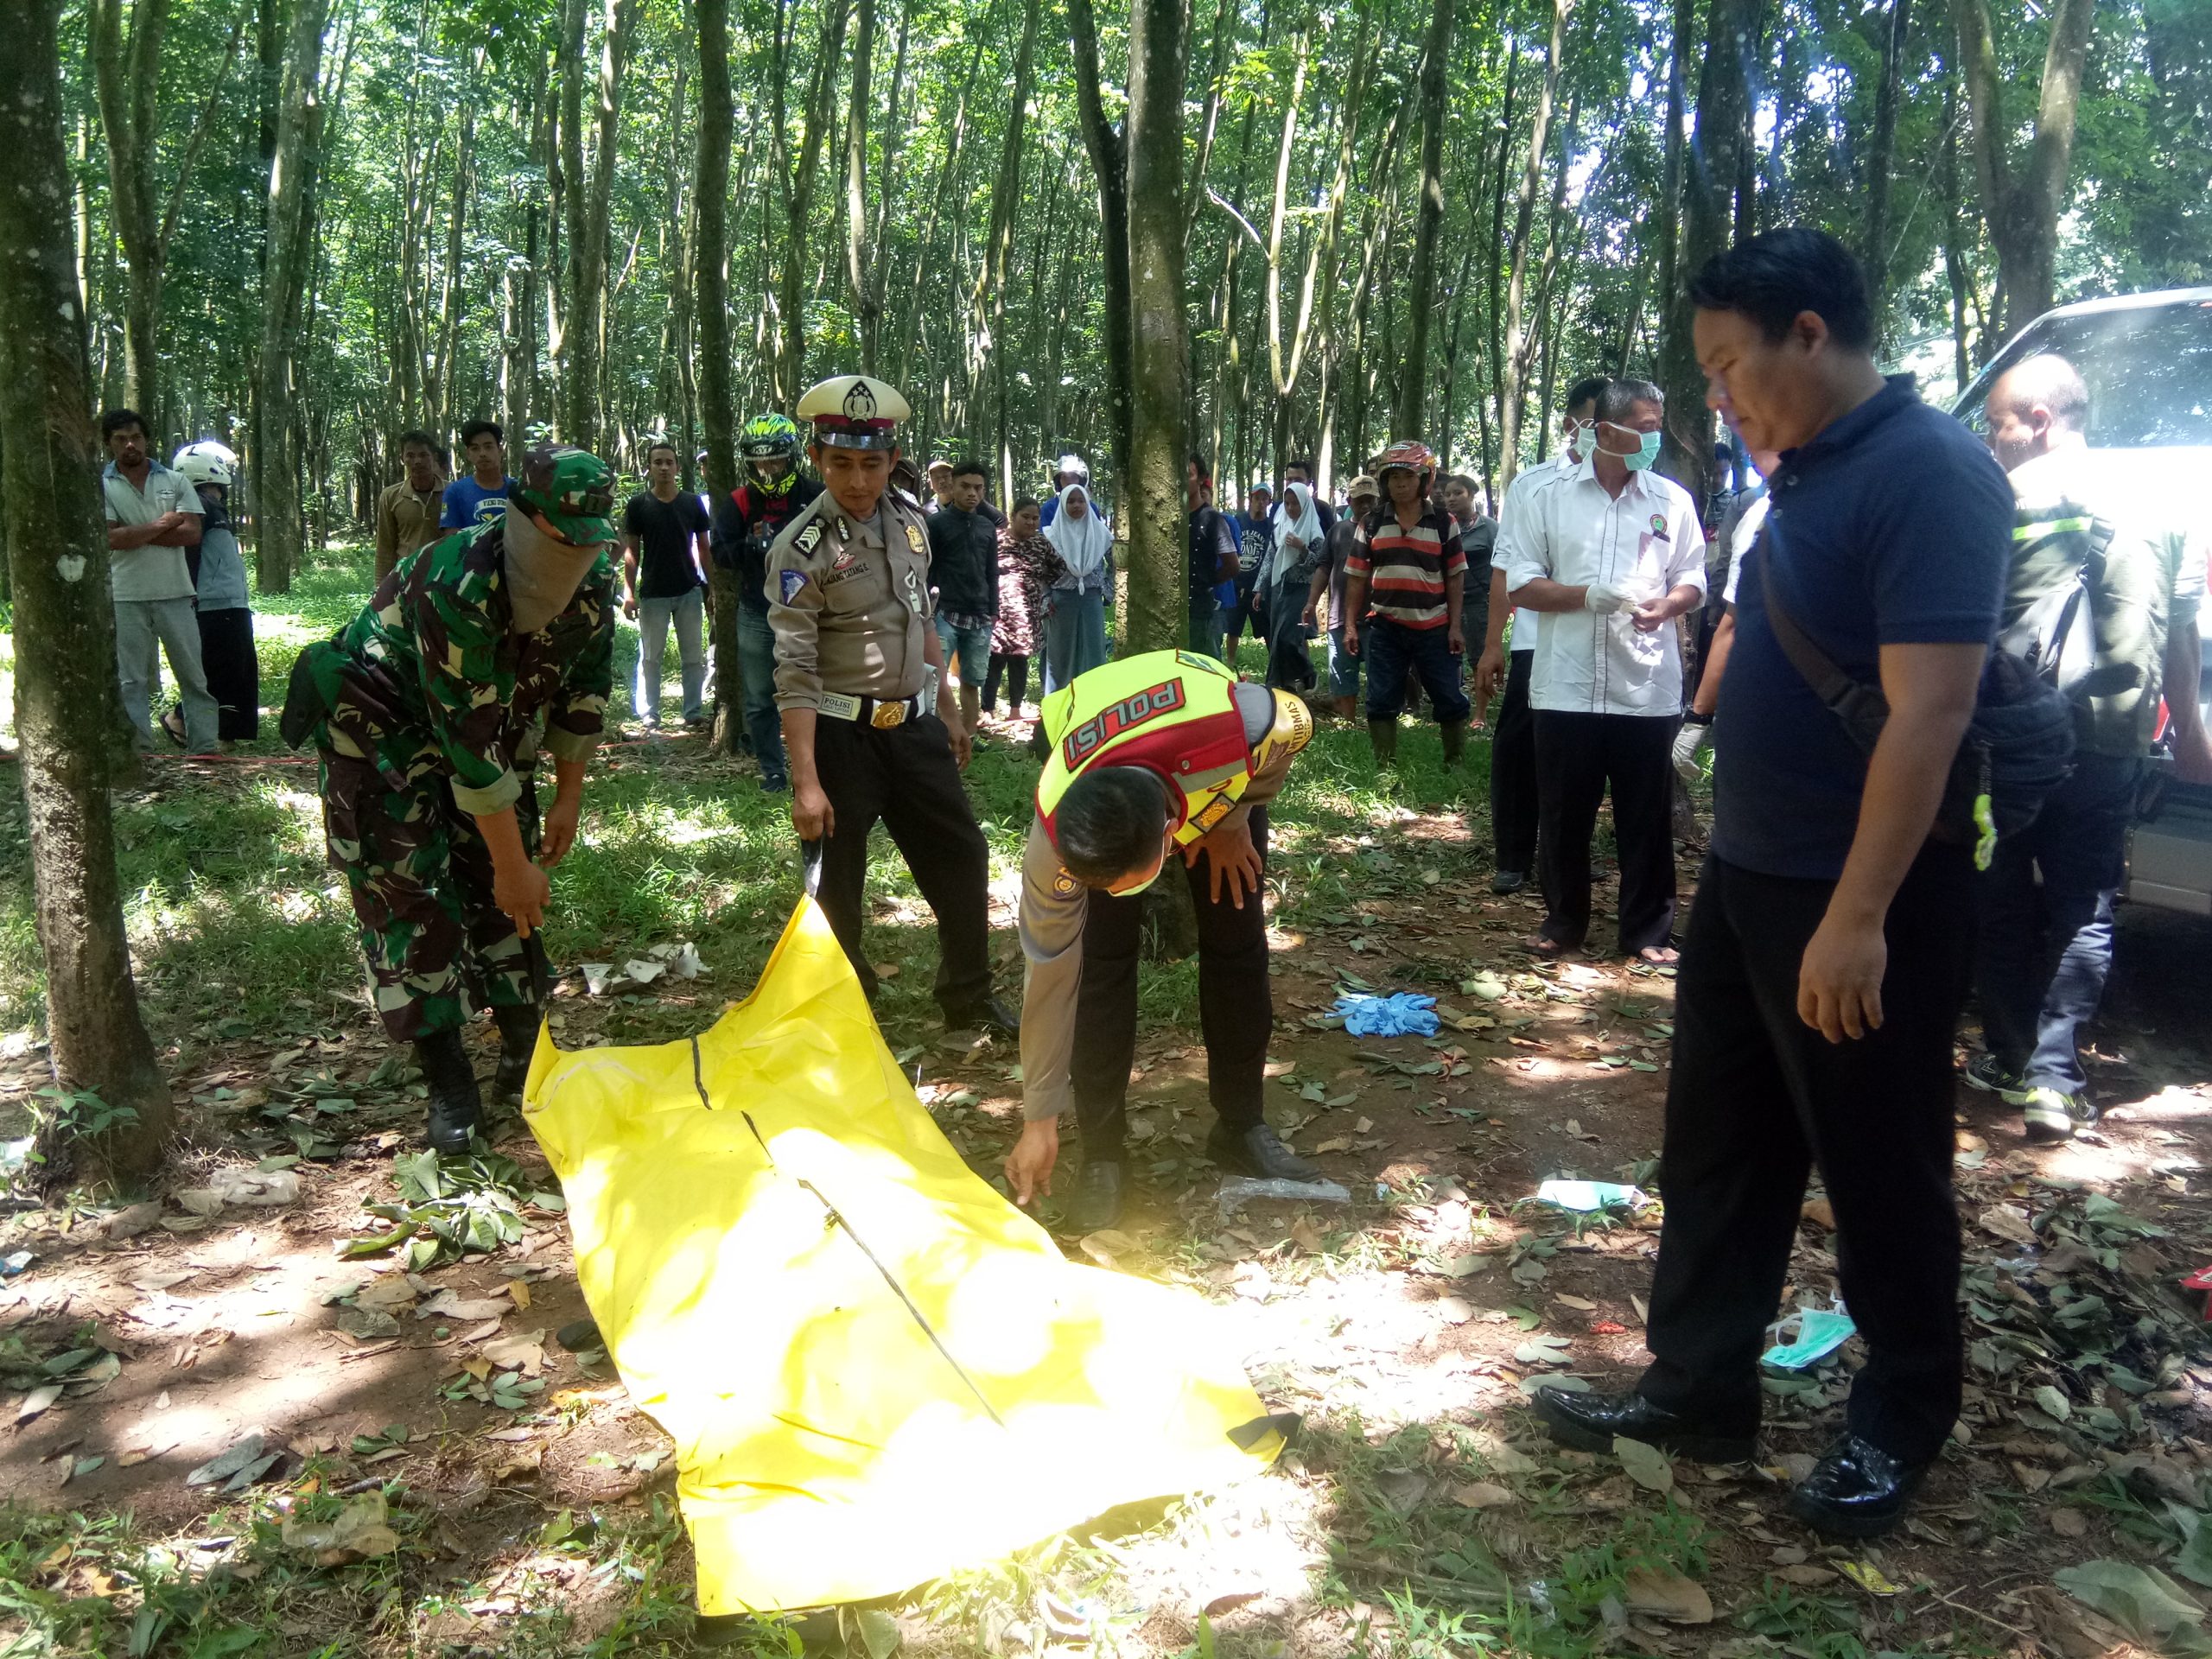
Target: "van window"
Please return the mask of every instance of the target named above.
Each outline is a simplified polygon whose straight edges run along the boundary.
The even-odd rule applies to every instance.
[[[2088,443],[2101,448],[2212,444],[2212,301],[2191,300],[2107,312],[2045,316],[2029,327],[1970,387],[1954,411],[1976,432],[1986,432],[1985,405],[1987,390],[2003,371],[2030,356],[2054,353],[2065,357],[2083,377],[2091,396]]]

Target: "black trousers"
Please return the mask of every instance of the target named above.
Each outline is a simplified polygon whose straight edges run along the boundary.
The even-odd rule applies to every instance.
[[[1162,880],[1184,870],[1194,900],[1198,944],[1201,1027],[1207,1056],[1210,1101],[1222,1122],[1234,1131],[1246,1130],[1262,1122],[1266,1047],[1273,1024],[1264,894],[1246,893],[1242,908],[1211,899],[1211,861],[1203,855],[1185,870],[1179,852],[1171,852]],[[1070,1082],[1086,1160],[1120,1161],[1126,1136],[1125,1101],[1135,1045],[1142,899],[1093,891],[1089,896],[1083,943],[1083,969]],[[1267,842],[1266,808],[1258,807],[1249,815],[1253,839],[1264,860]]]
[[[222,741],[252,741],[258,735],[259,716],[258,666],[253,639],[253,613],[250,608],[239,607],[197,613],[204,672],[209,691],[219,705],[218,736]]]
[[[1840,1291],[1870,1350],[1852,1391],[1847,1416],[1852,1431],[1910,1465],[1933,1459],[1955,1423],[1961,1405],[1960,1236],[1953,1196],[1955,1027],[1968,987],[1975,939],[1975,887],[1969,849],[1929,846],[1919,856],[1888,909],[1882,1027],[1860,1039],[1832,1045],[1797,1017],[1796,997],[1802,954],[1824,915],[1834,884],[1764,875],[1708,857],[1692,910],[1678,980],[1675,1039],[1660,1170],[1666,1210],[1648,1323],[1652,1363],[1638,1387],[1647,1399],[1731,1433],[1751,1433],[1759,1417],[1758,1360],[1785,1277],[1808,1166],[1817,1164],[1838,1221]]]
[[[1672,744],[1679,721],[1671,717],[1543,711],[1534,712],[1540,817],[1538,866],[1548,914],[1541,935],[1569,948],[1580,948],[1588,935],[1591,910],[1591,842],[1601,803],[1610,788],[1620,878],[1618,950],[1622,956],[1666,944],[1671,937],[1676,886],[1672,837]]]
[[[1525,874],[1535,869],[1538,843],[1539,810],[1533,712],[1529,701],[1534,650],[1516,650],[1510,652],[1508,674],[1492,733],[1490,784],[1496,870]]]
[[[1007,687],[1009,715],[1018,717],[1027,694],[1031,661],[1030,654],[1013,654],[994,652],[989,659],[987,675],[982,691],[981,706],[984,712],[995,710],[1001,682]]]
[[[834,813],[835,830],[825,841],[818,899],[866,991],[873,997],[878,981],[861,948],[868,832],[880,820],[889,832],[938,920],[940,961],[934,995],[947,1010],[964,1010],[992,991],[988,950],[988,851],[951,753],[946,728],[933,714],[886,730],[823,715],[816,725],[817,772]]]

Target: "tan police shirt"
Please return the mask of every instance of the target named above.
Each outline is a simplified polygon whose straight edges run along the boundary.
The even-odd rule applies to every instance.
[[[826,490],[785,525],[766,554],[765,589],[775,640],[775,697],[779,709],[823,709],[825,694],[893,701],[911,698],[924,691],[928,671],[925,650],[933,608],[927,579],[929,556],[922,515],[886,493],[873,518],[855,521]]]
[[[1063,867],[1039,816],[1034,817],[1024,852],[1018,929],[1026,963],[1020,1047],[1026,1122],[1055,1118],[1071,1107],[1071,1066],[1083,965],[1082,941],[1090,894]],[[1255,770],[1236,808],[1217,828],[1247,822],[1250,809],[1270,803],[1280,792],[1303,741],[1278,715],[1278,693],[1243,682],[1235,687],[1236,703],[1243,715]],[[1159,880],[1183,879],[1184,849],[1170,849]],[[1263,894],[1247,893],[1245,905],[1262,904]],[[1201,878],[1211,882],[1211,870],[1202,860]]]

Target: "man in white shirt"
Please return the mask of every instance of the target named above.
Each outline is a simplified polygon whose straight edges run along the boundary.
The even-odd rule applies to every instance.
[[[1533,715],[1528,696],[1539,626],[1533,613],[1516,613],[1509,602],[1503,531],[1493,544],[1484,646],[1476,671],[1476,719],[1479,721],[1493,697],[1503,696],[1491,737],[1491,793],[1494,868],[1491,890],[1500,894],[1517,893],[1525,886],[1537,855],[1538,809]],[[1568,389],[1560,417],[1560,454],[1517,474],[1509,485],[1500,511],[1500,525],[1509,521],[1535,482],[1556,469],[1579,466],[1606,378],[1594,375],[1578,381]],[[1509,668],[1506,633],[1508,620],[1513,624]]]
[[[111,409],[101,416],[101,429],[111,458],[102,476],[122,702],[142,752],[153,747],[150,700],[160,674],[157,651],[165,652],[180,693],[188,753],[210,755],[219,750],[219,706],[206,684],[194,601],[195,586],[184,550],[200,543],[203,506],[190,480],[151,458],[143,417],[129,409]]]
[[[1551,470],[1509,507],[1499,541],[1513,603],[1538,614],[1538,644],[1531,677],[1540,804],[1539,868],[1548,917],[1529,948],[1544,956],[1560,956],[1582,948],[1591,918],[1591,839],[1600,803],[1611,789],[1620,874],[1618,953],[1649,963],[1670,963],[1675,880],[1671,833],[1671,746],[1681,709],[1682,668],[1676,619],[1703,602],[1705,546],[1695,505],[1687,492],[1649,469],[1659,451],[1664,397],[1656,385],[1616,379],[1600,394],[1589,450],[1577,467]]]

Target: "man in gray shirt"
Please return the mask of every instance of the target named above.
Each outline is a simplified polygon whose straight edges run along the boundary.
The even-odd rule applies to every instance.
[[[160,671],[156,649],[165,652],[180,693],[188,753],[206,755],[218,750],[218,706],[206,683],[194,604],[194,583],[184,550],[200,541],[202,507],[194,486],[181,474],[150,459],[143,420],[136,411],[118,408],[104,412],[100,427],[111,459],[103,474],[118,660],[124,706],[142,752],[154,744],[149,702]]]

